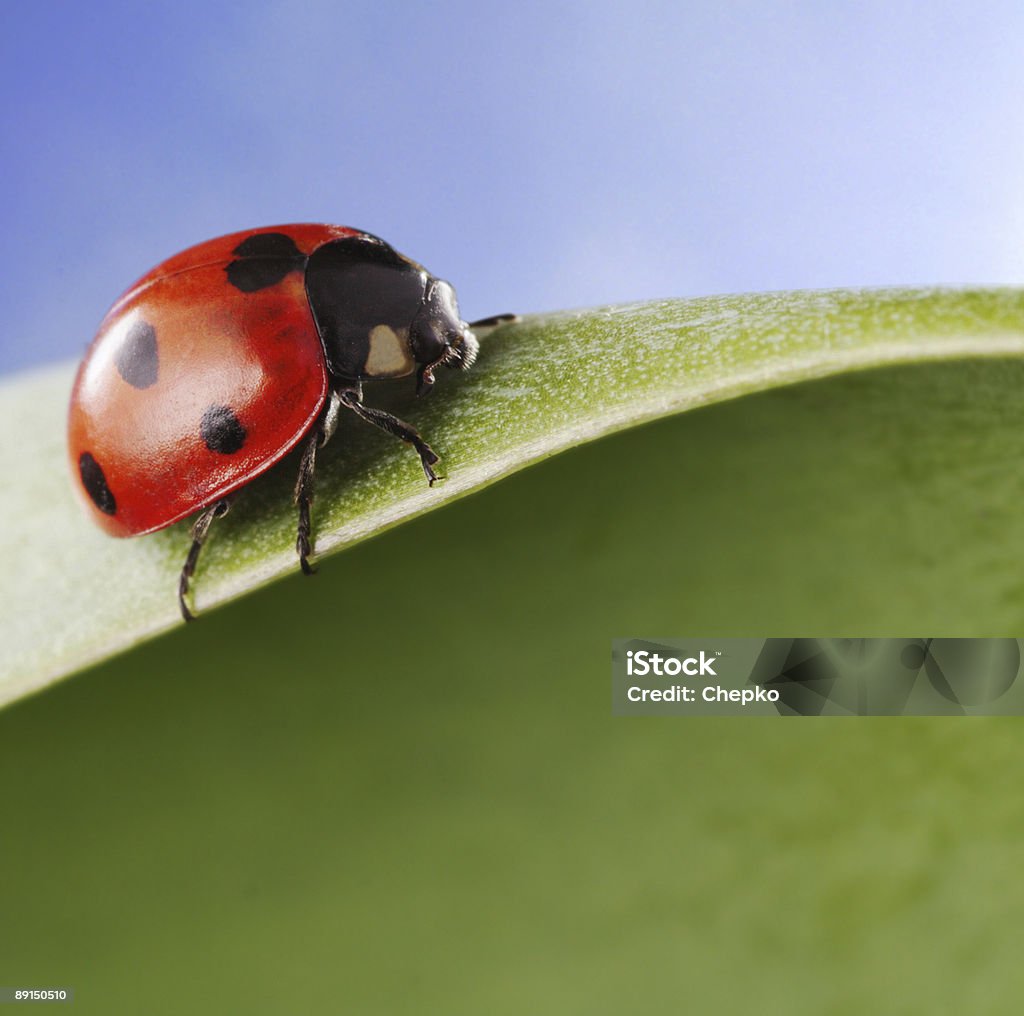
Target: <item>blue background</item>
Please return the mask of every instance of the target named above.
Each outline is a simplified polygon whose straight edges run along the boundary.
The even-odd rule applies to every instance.
[[[80,355],[106,308],[126,285],[157,261],[201,239],[247,226],[304,220],[341,222],[376,232],[456,285],[468,319],[510,309],[526,312],[650,298],[765,289],[917,283],[1019,283],[1024,277],[1023,6],[1011,3],[964,7],[955,4],[347,3],[307,1],[217,4],[5,3],[1,61],[4,164],[0,372]]]

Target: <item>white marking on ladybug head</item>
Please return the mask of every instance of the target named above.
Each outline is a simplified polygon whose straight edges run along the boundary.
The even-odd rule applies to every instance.
[[[408,340],[407,330],[396,331],[388,325],[381,324],[374,327],[369,334],[369,349],[364,372],[370,377],[401,377],[409,374],[415,369],[415,363]]]

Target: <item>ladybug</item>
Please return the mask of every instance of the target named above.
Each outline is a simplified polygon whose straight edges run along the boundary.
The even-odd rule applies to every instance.
[[[180,575],[178,601],[185,621],[195,617],[188,605],[189,584],[213,519],[224,515],[238,491],[303,443],[295,495],[298,515],[296,547],[302,571],[311,574],[311,521],[316,453],[333,434],[342,409],[412,445],[431,486],[439,458],[414,428],[389,413],[363,404],[363,382],[415,376],[417,395],[429,393],[437,367],[471,368],[479,351],[475,331],[513,319],[505,314],[468,325],[460,317],[453,287],[372,234],[339,225],[295,224],[237,232],[196,245],[164,261],[129,288],[107,313],[77,372],[69,410],[69,456],[74,480],[93,519],[112,536],[125,537],[155,532],[198,512],[191,530],[192,542]]]

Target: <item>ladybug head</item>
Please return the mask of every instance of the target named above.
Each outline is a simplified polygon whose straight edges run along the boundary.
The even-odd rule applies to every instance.
[[[410,327],[410,343],[415,360],[420,366],[417,391],[420,395],[427,394],[434,382],[433,372],[436,367],[443,365],[453,368],[469,369],[476,360],[479,348],[477,339],[466,323],[460,318],[455,292],[450,284],[442,280],[430,278],[427,284],[423,302]]]

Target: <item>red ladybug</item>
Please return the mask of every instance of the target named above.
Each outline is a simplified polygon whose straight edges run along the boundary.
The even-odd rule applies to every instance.
[[[108,312],[79,369],[72,393],[69,416],[69,453],[74,478],[94,519],[111,535],[122,537],[155,532],[199,511],[179,585],[179,604],[186,621],[193,617],[186,602],[190,580],[212,520],[226,512],[235,493],[304,441],[295,496],[299,515],[296,546],[303,572],[310,573],[310,519],[316,451],[331,437],[342,407],[414,446],[431,486],[438,457],[414,429],[391,414],[363,405],[362,382],[417,375],[417,394],[429,392],[438,366],[470,368],[479,345],[471,327],[460,319],[454,289],[374,235],[338,225],[298,224],[243,231],[191,247],[160,264],[128,289]],[[506,315],[475,323],[474,327],[487,327],[513,317]]]

